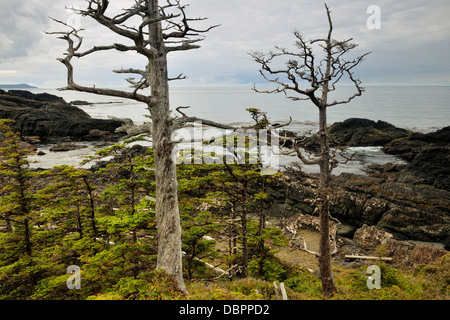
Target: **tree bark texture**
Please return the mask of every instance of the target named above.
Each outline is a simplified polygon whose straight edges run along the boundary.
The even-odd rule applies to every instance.
[[[158,245],[157,268],[165,271],[174,277],[181,291],[187,292],[183,278],[181,242],[181,225],[178,204],[178,187],[176,171],[176,165],[173,160],[172,155],[173,145],[171,141],[173,130],[173,124],[170,115],[169,90],[167,60],[167,51],[164,43],[161,22],[149,24],[149,38],[150,46],[156,51],[156,55],[149,63],[151,94],[155,101],[149,105],[153,123],[152,134],[155,162],[156,202],[156,221],[158,228]],[[149,11],[152,18],[156,19],[160,18],[157,0],[151,0],[149,4]]]
[[[318,198],[319,214],[320,225],[319,262],[320,274],[323,292],[327,295],[337,292],[334,281],[331,269],[331,255],[329,209],[329,188],[331,177],[330,162],[331,160],[329,142],[327,131],[327,119],[326,108],[319,108],[319,139],[321,148],[320,167],[320,182]]]

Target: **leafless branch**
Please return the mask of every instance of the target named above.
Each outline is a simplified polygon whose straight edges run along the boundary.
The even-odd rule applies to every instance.
[[[82,16],[90,17],[110,30],[119,35],[132,40],[135,45],[126,45],[118,43],[102,46],[95,46],[86,51],[80,52],[83,39],[78,33],[83,30],[78,30],[57,19],[51,19],[69,29],[68,31],[48,32],[48,34],[57,35],[59,39],[67,41],[68,47],[65,57],[58,60],[64,64],[68,71],[68,77],[67,86],[60,90],[74,90],[88,92],[97,94],[118,96],[132,99],[147,103],[151,102],[152,98],[137,94],[138,91],[149,87],[149,81],[148,70],[138,72],[134,69],[123,69],[113,71],[117,73],[133,73],[141,75],[141,79],[137,81],[133,78],[125,79],[136,89],[131,93],[115,90],[87,87],[76,84],[73,77],[73,67],[71,61],[73,57],[81,58],[94,53],[102,51],[115,50],[120,52],[133,51],[143,55],[150,59],[156,58],[156,51],[149,40],[150,34],[145,28],[156,23],[164,22],[166,26],[162,29],[169,31],[163,34],[165,52],[192,50],[200,47],[197,43],[203,40],[199,35],[219,26],[215,25],[202,30],[194,28],[190,25],[195,22],[205,20],[204,18],[188,18],[185,11],[186,5],[181,5],[179,0],[167,0],[165,4],[159,6],[159,15],[150,19],[148,1],[144,0],[135,0],[135,5],[112,17],[106,15],[109,4],[109,0],[87,0],[87,9],[80,9],[70,8],[73,12]],[[143,21],[138,27],[124,25],[136,16]],[[181,80],[187,78],[181,74],[168,80]],[[196,39],[189,39],[194,35]]]
[[[169,81],[182,80],[187,79],[186,75],[185,77],[182,73],[177,76],[178,77],[172,78],[168,78]]]
[[[221,129],[236,130],[243,129],[245,128],[241,128],[216,122],[210,120],[197,117],[193,116],[189,116],[185,114],[185,113],[180,110],[190,108],[185,106],[181,106],[176,108],[176,111],[181,114],[181,117],[178,117],[174,119],[174,128],[177,129],[181,128],[187,123],[201,122],[204,125],[213,127]],[[246,127],[246,129],[247,129],[252,127]]]
[[[311,254],[317,257],[321,256],[320,255],[318,252],[311,250],[308,249],[307,243],[305,238],[300,236],[298,238],[303,240],[303,248],[301,250]]]
[[[121,44],[115,43],[115,44],[107,46],[95,46],[89,50],[86,51],[81,53],[74,53],[74,57],[80,58],[93,53],[95,52],[102,51],[110,50],[114,49],[121,52],[130,51],[137,51],[137,47],[135,46],[126,46]]]
[[[296,39],[295,46],[298,50],[294,52],[278,46],[275,46],[276,52],[263,53],[255,51],[249,53],[260,66],[260,73],[266,81],[273,83],[277,85],[276,89],[264,90],[259,90],[254,85],[253,90],[257,92],[270,94],[277,93],[282,93],[289,99],[294,101],[303,100],[310,100],[319,108],[324,108],[346,103],[361,95],[364,91],[360,80],[355,78],[351,70],[361,63],[366,56],[371,53],[366,53],[350,61],[347,61],[341,58],[351,50],[355,48],[356,44],[351,43],[352,38],[340,41],[331,39],[331,35],[333,28],[328,7],[326,7],[329,24],[329,32],[327,38],[311,40],[309,41],[305,40],[301,33],[297,31],[293,32]],[[355,88],[356,92],[348,98],[340,101],[334,101],[329,103],[323,99],[323,92],[327,93],[336,89],[336,84],[345,77],[351,81]],[[325,53],[325,58],[316,63],[317,55],[314,53],[312,45],[318,44]],[[277,62],[281,58],[287,59],[284,69],[275,69],[271,66]]]
[[[136,100],[147,103],[151,102],[151,97],[149,97],[137,94],[119,90],[107,89],[92,87],[88,87],[79,85],[74,82],[73,71],[73,67],[71,62],[72,58],[77,56],[77,51],[80,47],[82,43],[82,37],[78,33],[79,30],[69,26],[65,23],[56,19],[52,19],[57,22],[71,29],[65,32],[50,32],[47,34],[56,34],[62,36],[57,38],[67,41],[68,46],[65,57],[57,59],[67,67],[67,86],[59,89],[60,90],[72,90],[110,96],[121,97]]]

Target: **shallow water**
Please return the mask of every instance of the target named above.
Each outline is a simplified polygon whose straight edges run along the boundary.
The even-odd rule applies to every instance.
[[[88,156],[93,155],[102,148],[97,146],[98,142],[80,142],[75,144],[85,145],[87,148],[63,152],[53,152],[49,149],[55,145],[37,145],[38,151],[43,151],[46,155],[35,155],[29,156],[30,163],[31,168],[37,168],[48,169],[58,165],[70,165],[80,168],[88,168],[94,163],[94,161],[81,166],[81,162]],[[333,170],[333,174],[338,175],[344,172],[359,174],[366,174],[364,170],[369,166],[373,164],[382,165],[388,163],[406,163],[396,156],[385,154],[380,147],[352,147],[345,150],[345,156],[349,157],[353,155],[352,160],[346,163],[344,158],[337,151],[337,160],[342,162]],[[269,164],[275,164],[275,170],[283,171],[285,166],[290,166],[295,163],[302,164],[296,156],[281,155],[276,151],[276,155],[280,155],[278,159],[269,159]],[[319,165],[305,165],[301,164],[302,169],[306,173],[319,173]],[[205,137],[211,138],[213,136],[217,136],[217,131],[205,132]],[[133,144],[139,144],[147,146],[151,146],[151,142],[136,142]],[[203,155],[216,150],[204,148]],[[319,156],[312,154],[312,155],[304,154],[312,158]],[[188,144],[189,151],[193,146]],[[254,150],[249,151],[254,153]]]
[[[344,104],[330,108],[328,112],[328,124],[354,117],[386,121],[398,127],[418,131],[427,132],[436,130],[450,125],[450,87],[394,87],[367,87],[362,96],[355,99],[350,104]],[[251,118],[245,108],[258,108],[266,113],[273,122],[288,121],[292,116],[294,127],[315,127],[318,117],[317,108],[312,105],[310,101],[292,101],[286,98],[281,94],[262,94],[256,93],[246,86],[237,87],[172,87],[170,91],[171,107],[174,111],[177,106],[191,106],[186,112],[190,115],[227,123],[251,123]],[[130,118],[137,122],[149,121],[146,117],[149,113],[144,104],[125,99],[70,91],[58,91],[54,89],[29,89],[36,93],[48,92],[62,97],[68,102],[75,100],[84,100],[95,104],[80,107],[93,117],[106,118],[110,116]],[[353,93],[352,87],[340,87],[329,99],[338,100],[344,99]]]

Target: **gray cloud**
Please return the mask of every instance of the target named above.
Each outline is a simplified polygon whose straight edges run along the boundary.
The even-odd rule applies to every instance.
[[[41,40],[43,36],[43,31],[48,24],[47,11],[48,7],[43,5],[42,1],[24,0],[16,0],[12,1],[2,1],[0,13],[0,59],[8,59],[27,56],[30,52]]]
[[[382,0],[327,0],[332,12],[335,37],[339,39],[353,37],[355,42],[360,44],[358,52],[373,52],[356,71],[363,83],[441,83],[450,84],[450,63],[447,57],[450,47],[450,20],[446,16],[450,9],[450,3],[442,0],[412,0],[404,1]],[[189,5],[188,12],[192,17],[210,17],[205,21],[199,22],[198,27],[221,24],[219,28],[207,33],[201,49],[173,54],[169,57],[169,69],[173,77],[183,72],[190,80],[178,82],[178,85],[236,84],[258,82],[263,82],[257,71],[258,67],[247,53],[252,50],[268,51],[275,45],[289,47],[294,41],[292,31],[298,29],[308,38],[323,37],[327,31],[327,23],[323,2],[310,0],[226,0],[184,0]],[[78,5],[83,7],[86,3],[81,0],[52,1],[48,0],[13,0],[3,4],[0,13],[0,70],[17,70],[16,74],[4,72],[0,75],[14,77],[52,85],[64,79],[64,67],[54,60],[63,54],[65,43],[50,36],[44,36],[43,30],[59,28],[48,22],[48,15],[65,21],[71,17],[64,6]],[[77,81],[115,86],[126,85],[119,77],[113,76],[110,70],[122,67],[139,67],[140,60],[130,55],[122,55],[110,52],[92,56],[77,65],[76,73]],[[81,21],[84,28],[85,48],[98,44],[108,44],[122,41],[93,22],[86,19]],[[369,15],[366,11],[369,5],[379,5],[381,12],[381,30],[369,30],[366,25]],[[115,11],[135,2],[131,0],[112,0]],[[48,74],[42,70],[53,70]]]

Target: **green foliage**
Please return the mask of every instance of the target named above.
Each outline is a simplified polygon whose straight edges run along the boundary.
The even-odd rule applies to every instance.
[[[217,229],[217,226],[212,223],[212,217],[210,213],[206,211],[202,211],[195,216],[189,215],[182,215],[183,227],[182,244],[183,242],[182,249],[186,255],[185,261],[186,261],[185,265],[188,273],[188,278],[192,279],[194,269],[200,264],[199,260],[206,257],[213,258],[216,254],[214,244],[215,244],[215,240],[208,240],[204,237],[213,232]]]
[[[415,279],[420,279],[423,287],[423,292],[425,292],[427,298],[432,299],[436,299],[436,297],[441,297],[446,300],[450,299],[450,253],[445,255],[435,263],[431,265],[421,265],[415,270],[413,275]]]
[[[368,276],[366,272],[368,266],[363,266],[358,270],[350,270],[342,276],[337,278],[338,287],[341,292],[334,298],[338,299],[369,300],[398,300],[423,299],[426,295],[424,291],[422,282],[418,279],[413,278],[411,274],[393,267],[385,263],[377,263],[381,271],[381,289],[374,289],[370,290],[367,286],[367,280]]]
[[[268,126],[269,125],[269,121],[267,117],[266,113],[262,112],[260,109],[256,108],[247,108],[246,111],[248,111],[250,114],[253,120],[255,121],[257,128],[264,128]]]
[[[285,286],[296,292],[301,293],[307,293],[312,296],[319,299],[322,295],[322,285],[320,279],[314,275],[307,270],[302,268],[297,271],[295,275],[289,278],[284,281]]]
[[[187,287],[191,295],[186,298],[194,300],[254,300],[269,299],[274,297],[275,293],[272,285],[268,283],[249,278],[245,279],[240,279],[232,282],[204,284],[196,283],[192,283]]]
[[[101,164],[96,172],[67,166],[58,166],[46,171],[35,171],[30,169],[27,157],[30,152],[20,141],[20,134],[10,131],[7,120],[0,122],[0,299],[61,299],[70,300],[99,299],[276,299],[273,281],[285,282],[289,299],[322,299],[320,279],[305,269],[290,265],[276,257],[277,249],[288,245],[288,240],[277,227],[266,227],[265,215],[271,200],[265,187],[276,177],[260,176],[260,165],[230,165],[208,164],[178,166],[179,198],[185,273],[189,295],[185,296],[177,292],[174,280],[160,270],[156,270],[157,238],[155,215],[154,159],[152,149],[145,153],[140,149],[129,148],[126,143],[116,144],[101,151],[94,157],[117,156],[117,160]],[[335,275],[339,291],[332,299],[449,299],[450,259],[448,254],[434,265],[421,266],[412,273],[396,269],[386,264],[380,264],[382,275],[382,290],[368,290],[366,269],[337,269]],[[81,268],[81,289],[69,290],[67,268],[73,265]],[[250,109],[255,121],[264,126],[265,116],[256,109]],[[241,273],[224,276],[211,269],[211,265]]]
[[[36,217],[41,199],[33,192],[32,187],[31,180],[38,175],[29,168],[27,156],[31,151],[21,143],[19,133],[12,131],[7,124],[11,121],[4,120],[0,120],[0,135],[2,139],[0,143],[0,176],[2,177],[0,191],[0,220],[4,221],[7,231],[15,234],[8,239],[15,239],[12,243],[7,241],[6,251],[13,250],[17,250],[17,253],[22,252],[31,255],[32,247],[32,227],[33,221]]]
[[[252,259],[248,266],[249,272],[250,275],[268,281],[284,281],[286,278],[286,271],[282,264],[281,264],[280,260],[271,255],[267,254],[262,254],[257,257]]]
[[[256,236],[256,240],[265,242],[268,241],[274,245],[277,246],[281,246],[283,247],[288,245],[289,241],[289,240],[282,232],[279,228],[275,227],[268,227],[264,228],[262,233],[260,237]]]
[[[177,290],[176,282],[169,276],[160,270],[157,270],[146,273],[142,273],[135,278],[127,277],[121,278],[117,284],[110,290],[111,294],[118,295],[123,299],[128,300],[161,300],[176,299],[181,297],[180,293]]]
[[[247,275],[248,262],[262,252],[264,247],[264,241],[269,240],[273,236],[273,241],[282,239],[271,230],[265,230],[264,218],[268,195],[263,188],[270,178],[260,175],[260,165],[223,165],[215,164],[213,165],[184,165],[179,167],[179,187],[180,211],[187,213],[181,217],[184,222],[185,235],[193,231],[196,235],[190,237],[191,245],[197,245],[197,241],[208,233],[212,233],[208,226],[203,222],[202,231],[193,229],[189,231],[190,226],[189,219],[195,219],[199,212],[207,210],[211,213],[212,220],[221,221],[215,224],[215,230],[220,226],[230,238],[228,245],[228,253],[223,257],[230,268],[234,265],[239,265],[242,277]],[[238,253],[233,247],[237,241],[241,244],[242,250]],[[188,259],[188,272],[190,277],[193,263]],[[194,248],[182,247],[192,253]],[[184,236],[184,242],[187,243],[188,238]],[[254,218],[259,216],[257,223]],[[206,256],[211,254],[205,251]]]
[[[128,155],[123,145],[116,145],[101,152],[101,156],[118,152],[128,160],[119,164],[110,164],[95,174],[91,171],[65,166],[59,166],[39,174],[29,168],[27,158],[29,151],[22,148],[19,135],[10,131],[3,121],[1,122],[2,138],[0,145],[1,190],[0,223],[10,226],[6,233],[0,233],[0,299],[83,299],[117,284],[121,278],[137,276],[142,272],[153,270],[155,266],[154,218],[152,197],[145,198],[153,189],[153,171],[149,170],[153,164],[152,154],[135,158]],[[82,290],[68,290],[66,283],[67,277],[66,270],[69,265],[81,266],[82,274]],[[111,181],[110,185],[105,187],[104,180]],[[143,239],[138,241],[137,231]],[[117,204],[118,210],[113,209]]]

